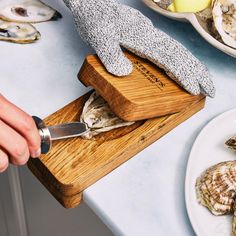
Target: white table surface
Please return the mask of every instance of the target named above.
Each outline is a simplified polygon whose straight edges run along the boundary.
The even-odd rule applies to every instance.
[[[189,24],[177,22],[167,19],[148,9],[139,1],[127,0],[126,3],[137,8],[153,20],[154,24],[181,42],[201,60],[206,64],[213,75],[217,91],[215,99],[208,99],[204,110],[185,122],[127,162],[86,190],[84,194],[84,200],[110,228],[116,235],[182,235],[194,235],[186,211],[184,199],[184,186],[185,172],[189,153],[192,145],[197,135],[207,122],[217,115],[231,108],[236,107],[236,59],[229,57],[211,46],[202,39]],[[83,86],[77,79],[77,74],[86,54],[93,52],[86,44],[82,42],[74,27],[72,16],[61,1],[49,0],[47,2],[57,8],[64,16],[63,20],[37,24],[36,26],[42,34],[41,40],[34,44],[22,45],[0,42],[0,69],[1,73],[0,82],[0,90],[6,97],[32,115],[37,115],[43,118],[85,93],[88,89]]]

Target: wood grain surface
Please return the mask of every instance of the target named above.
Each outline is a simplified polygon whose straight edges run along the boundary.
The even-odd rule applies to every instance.
[[[155,117],[172,114],[180,111],[189,105],[203,97],[203,95],[193,96],[188,93],[179,86],[168,77],[165,72],[147,60],[139,58],[133,54],[126,52],[126,56],[132,61],[134,70],[130,75],[123,77],[119,77],[109,74],[96,55],[89,55],[86,59],[78,75],[78,77],[85,86],[91,86],[102,95],[102,96],[108,103],[114,112],[123,120],[132,121],[142,120]]]
[[[47,155],[43,155],[38,159],[31,159],[28,163],[28,167],[41,182],[64,207],[69,208],[77,206],[81,202],[83,190],[113,170],[175,127],[182,122],[204,107],[205,97],[198,96],[191,104],[187,103],[182,111],[175,114],[160,117],[136,122],[133,126],[119,128],[99,135],[91,140],[85,140],[81,138],[75,138],[53,142],[53,146],[51,150]],[[79,120],[83,105],[90,94],[86,94],[45,119],[46,125],[52,125]]]

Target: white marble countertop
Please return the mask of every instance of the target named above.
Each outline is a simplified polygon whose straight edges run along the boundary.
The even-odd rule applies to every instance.
[[[208,99],[204,110],[185,122],[127,162],[86,190],[84,194],[84,200],[110,228],[116,235],[194,235],[186,212],[184,198],[184,184],[185,172],[189,153],[196,136],[207,122],[220,113],[236,106],[236,59],[229,57],[211,46],[202,39],[189,24],[177,22],[165,18],[146,8],[140,1],[130,0],[124,1],[128,4],[137,8],[152,19],[156,26],[168,33],[181,42],[206,64],[213,75],[217,91],[215,99]],[[13,102],[31,114],[37,115],[43,118],[85,93],[88,89],[83,86],[77,79],[77,73],[86,55],[93,51],[85,45],[78,36],[74,27],[72,16],[61,1],[48,0],[47,2],[55,7],[63,14],[64,18],[59,21],[36,24],[42,35],[42,39],[34,44],[22,45],[0,42],[0,52],[1,58],[0,68],[1,74],[0,91]]]

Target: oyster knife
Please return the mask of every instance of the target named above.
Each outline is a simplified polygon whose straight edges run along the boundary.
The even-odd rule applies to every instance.
[[[64,139],[81,136],[81,135],[86,133],[88,131],[87,127],[84,123],[78,122],[74,122],[61,124],[53,126],[48,126],[48,128],[45,124],[39,117],[34,116],[31,118],[33,118],[39,131],[39,132],[41,139],[41,154],[45,154],[50,150],[52,145],[52,141],[57,140]]]

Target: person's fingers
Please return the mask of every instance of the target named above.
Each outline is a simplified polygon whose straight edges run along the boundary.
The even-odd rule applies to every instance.
[[[7,153],[0,149],[0,173],[4,172],[8,167],[9,163],[8,157]]]
[[[132,64],[129,59],[125,56],[118,43],[118,42],[113,41],[109,40],[109,42],[107,41],[102,44],[98,45],[97,49],[96,47],[95,49],[98,56],[108,71],[109,72],[117,76],[123,76],[127,75],[131,73],[133,68]]]
[[[198,80],[200,85],[201,91],[202,94],[207,95],[210,97],[214,98],[215,94],[215,88],[212,80],[210,75],[208,74],[204,75],[203,73],[202,77],[199,77]]]
[[[178,79],[171,73],[166,71],[166,74],[173,80],[188,92],[193,95],[199,95],[201,92],[198,80],[193,78],[186,79],[182,79],[178,78]]]
[[[19,132],[26,140],[27,141],[31,157],[39,157],[41,152],[40,149],[41,140],[39,134],[38,130],[31,116],[26,113],[19,108],[17,107],[1,95],[0,96],[0,119],[1,119],[10,126]]]
[[[0,147],[2,147],[11,157],[11,162],[16,165],[23,165],[28,161],[29,157],[29,151],[27,141],[19,134],[17,132],[2,121],[0,119],[0,131],[1,129],[0,136]]]
[[[114,27],[116,26],[112,24],[107,25],[106,22],[101,22],[100,30],[98,31],[90,32],[94,37],[95,41],[91,43],[91,45],[96,52],[101,61],[104,65],[106,67],[107,71],[117,76],[123,76],[127,75],[131,73],[133,68],[132,64],[129,59],[125,56],[119,44],[119,36],[116,31]]]

